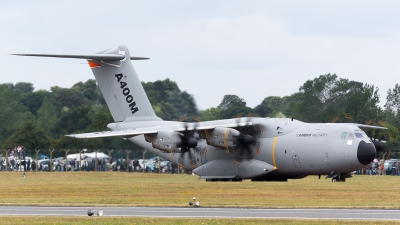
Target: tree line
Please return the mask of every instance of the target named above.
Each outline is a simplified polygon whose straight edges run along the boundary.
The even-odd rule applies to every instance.
[[[398,130],[400,129],[400,87],[397,83],[393,88],[388,90],[386,104],[381,108],[378,87],[360,82],[341,78],[334,74],[326,74],[305,82],[296,93],[285,97],[272,96],[266,97],[260,104],[253,108],[249,107],[243,99],[236,95],[225,95],[218,106],[202,110],[198,109],[193,95],[181,90],[175,82],[168,79],[142,83],[157,116],[165,120],[179,121],[183,118],[190,123],[196,120],[206,121],[233,118],[243,116],[276,117],[291,117],[306,122],[349,122],[384,126],[389,127],[388,131],[383,132],[371,131],[369,135],[388,141],[387,147],[394,151],[400,149],[400,139]],[[34,149],[47,148],[63,149],[74,148],[113,148],[117,149],[132,148],[133,143],[124,140],[120,138],[75,139],[64,136],[68,134],[106,130],[106,125],[113,121],[99,88],[95,80],[91,79],[85,82],[78,82],[70,88],[51,87],[50,91],[44,90],[35,91],[32,83],[20,82],[15,84],[9,83],[0,84],[0,148],[10,148],[19,145]]]

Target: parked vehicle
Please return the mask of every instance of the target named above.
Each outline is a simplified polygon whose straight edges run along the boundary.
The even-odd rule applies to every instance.
[[[386,175],[391,175],[393,174],[392,169],[392,164],[395,163],[400,163],[400,159],[388,159],[390,160],[385,160],[384,167],[385,173],[386,171]]]

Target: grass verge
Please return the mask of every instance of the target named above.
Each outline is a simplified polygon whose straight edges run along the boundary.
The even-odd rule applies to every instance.
[[[21,172],[0,173],[0,205],[94,206],[187,206],[192,197],[197,197],[202,207],[252,207],[275,208],[383,208],[400,209],[400,193],[397,189],[400,177],[386,176],[355,176],[343,183],[333,183],[328,179],[319,179],[315,175],[299,180],[290,180],[286,182],[252,182],[248,181],[238,182],[207,182],[199,180],[197,176],[188,175],[128,173],[109,172],[101,173],[88,172],[38,173],[27,173],[27,177],[23,180]]]

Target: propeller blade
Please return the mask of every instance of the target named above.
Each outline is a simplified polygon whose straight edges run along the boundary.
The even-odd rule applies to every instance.
[[[188,123],[185,123],[184,128],[185,126],[185,130],[180,133],[183,135],[180,135],[181,141],[181,151],[184,153],[189,151],[190,153],[190,149],[193,148],[197,147],[198,143],[198,142],[194,137],[194,133],[196,130],[197,125],[195,124],[194,128],[193,130],[189,130],[188,127]]]
[[[256,143],[255,137],[251,136],[254,135],[255,129],[250,125],[253,118],[249,117],[245,117],[247,118],[239,118],[236,120],[237,126],[236,130],[237,129],[240,133],[236,138],[237,138],[237,146],[240,150],[239,155],[243,156],[245,158],[253,158],[252,153],[254,150],[254,146],[252,145]],[[244,120],[245,122],[242,121]]]

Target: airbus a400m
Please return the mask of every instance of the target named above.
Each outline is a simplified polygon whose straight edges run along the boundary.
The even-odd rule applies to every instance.
[[[367,165],[373,160],[382,143],[378,141],[371,140],[361,128],[361,127],[384,129],[383,127],[355,124],[313,123],[306,123],[290,118],[256,118],[250,117],[193,123],[165,121],[157,117],[152,107],[130,60],[141,60],[149,58],[130,56],[129,50],[124,46],[118,46],[108,50],[88,55],[21,54],[14,55],[86,59],[95,77],[115,122],[108,124],[109,131],[67,135],[76,138],[94,138],[118,136],[130,141],[155,154],[192,171],[207,181],[240,181],[244,179],[250,179],[254,181],[285,181],[305,177],[309,175],[326,175],[334,181],[345,181],[346,178],[351,177],[350,173]]]

